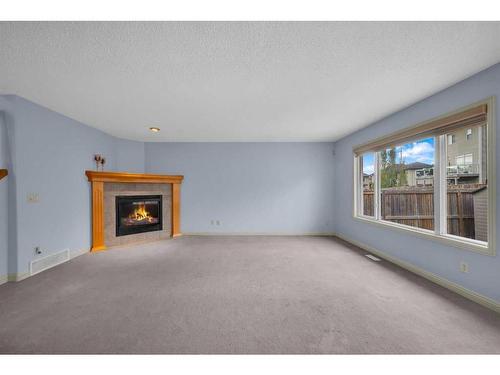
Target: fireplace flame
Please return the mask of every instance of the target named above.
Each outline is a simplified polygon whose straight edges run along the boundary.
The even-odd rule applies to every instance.
[[[129,215],[129,219],[135,220],[138,221],[143,221],[145,220],[151,223],[152,221],[153,223],[154,219],[146,209],[146,208],[145,204],[140,204],[134,211],[134,212]]]

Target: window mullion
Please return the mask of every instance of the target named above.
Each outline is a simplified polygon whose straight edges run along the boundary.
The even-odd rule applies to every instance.
[[[355,156],[354,163],[353,177],[354,189],[354,216],[360,216],[362,212],[361,202],[362,190],[362,179],[360,178],[361,162],[361,156]]]
[[[441,147],[442,140],[442,136],[434,137],[435,151],[434,176],[433,188],[434,188],[433,202],[434,206],[434,231],[437,235],[441,233],[441,209],[440,205],[441,199],[441,180],[442,172],[441,174],[442,146]]]
[[[375,220],[379,220],[380,218],[380,199],[379,194],[380,190],[379,169],[379,153],[375,151],[374,156],[374,174],[373,178],[374,182],[374,216]]]
[[[357,165],[356,173],[357,185],[357,208],[356,206],[357,211],[356,215],[362,215],[363,213],[363,193],[362,162],[362,157],[358,157],[356,165]]]
[[[436,219],[435,232],[438,234],[445,234],[447,231],[447,189],[446,172],[447,174],[446,165],[446,139],[444,135],[437,137],[436,159],[435,175],[435,186],[434,191],[435,197],[434,201],[435,209],[435,221]]]

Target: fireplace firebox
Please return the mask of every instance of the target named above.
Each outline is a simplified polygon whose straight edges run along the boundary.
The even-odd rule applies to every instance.
[[[161,231],[163,228],[162,218],[163,220],[162,209],[162,195],[147,195],[145,196],[116,196],[116,237],[120,236],[153,231]]]

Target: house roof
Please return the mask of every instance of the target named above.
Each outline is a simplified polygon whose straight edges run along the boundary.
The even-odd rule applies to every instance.
[[[405,170],[414,170],[433,167],[433,165],[425,163],[419,162],[415,162],[403,166]]]

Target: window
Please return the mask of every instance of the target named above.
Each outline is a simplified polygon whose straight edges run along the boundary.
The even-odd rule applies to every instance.
[[[488,211],[488,207],[495,207],[493,188],[494,179],[488,181],[488,171],[494,171],[494,154],[491,149],[493,129],[489,126],[488,121],[491,115],[488,109],[492,108],[493,98],[483,103],[399,132],[384,138],[354,148],[356,167],[354,215],[366,221],[400,230],[406,230],[463,248],[489,254],[495,254],[493,209]]]
[[[464,163],[465,165],[469,165],[473,164],[473,155],[471,154],[468,154],[464,155]]]
[[[433,176],[428,173],[426,174],[424,167],[432,168],[435,162],[434,151],[434,137],[422,138],[389,148],[384,149],[379,152],[379,161],[378,166],[380,178],[379,200],[380,204],[380,220],[430,230],[434,230],[434,210],[433,189],[425,186],[432,185]],[[419,179],[427,179],[432,182],[423,181]]]
[[[374,180],[375,176],[374,163],[374,153],[364,153],[360,158],[360,179],[362,182],[362,189],[360,189],[359,201],[362,208],[361,211],[363,216],[373,217],[374,215],[375,198],[374,193],[374,187],[375,183]]]
[[[483,179],[480,172],[482,170],[486,171],[486,166],[487,158],[483,158],[482,165],[474,163],[474,155],[478,156],[483,153],[486,142],[466,142],[457,144],[454,148],[447,147],[445,151],[448,158],[460,153],[455,158],[456,162],[456,166],[448,169],[446,189],[446,209],[447,213],[446,228],[446,233],[455,236],[486,242],[487,238],[488,205],[487,186],[486,179]],[[478,131],[482,136],[486,136],[486,131]],[[472,129],[467,128],[466,134],[472,133]]]
[[[471,154],[466,154],[464,155],[460,155],[456,157],[456,164],[459,165],[468,165],[473,164],[473,155]]]
[[[470,128],[466,130],[466,140],[468,141],[472,139],[472,129]]]

